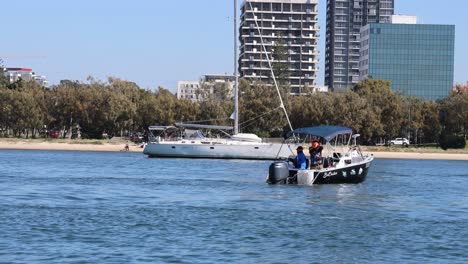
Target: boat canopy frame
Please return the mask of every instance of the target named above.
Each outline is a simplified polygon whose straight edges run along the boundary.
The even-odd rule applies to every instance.
[[[342,126],[322,125],[323,126],[305,127],[296,129],[291,131],[286,134],[286,138],[295,138],[298,134],[307,135],[303,142],[307,142],[308,138],[319,137],[325,140],[325,144],[330,147],[327,149],[328,155],[332,154],[336,152],[342,152],[346,149],[350,149],[350,143],[353,138],[356,143],[356,138],[360,136],[359,134],[353,135],[353,132],[351,128]],[[351,149],[355,149],[362,155],[362,153],[359,147],[353,146]],[[342,141],[344,144],[340,147],[338,146],[338,142],[341,137]],[[342,151],[338,151],[340,148]]]
[[[291,131],[287,133],[287,137],[290,137],[296,134],[304,134],[312,136],[318,136],[323,138],[328,142],[332,141],[333,139],[339,135],[343,135],[352,134],[352,129],[347,127],[339,126],[333,126],[323,125],[325,126],[305,127],[296,129]]]

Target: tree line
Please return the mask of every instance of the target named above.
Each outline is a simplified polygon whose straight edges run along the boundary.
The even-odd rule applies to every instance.
[[[11,84],[0,74],[0,137],[38,137],[47,130],[54,129],[59,131],[62,137],[73,138],[75,131],[80,131],[82,138],[99,139],[104,134],[124,136],[133,131],[145,132],[150,125],[172,125],[178,122],[192,122],[204,120],[217,125],[233,125],[229,117],[233,111],[234,104],[227,87],[217,87],[212,94],[207,94],[202,102],[192,102],[188,100],[179,100],[170,91],[160,87],[156,91],[142,89],[132,82],[115,78],[109,78],[105,81],[96,80],[90,76],[86,82],[65,80],[49,88],[41,87],[33,81],[29,82],[19,81]],[[327,124],[348,126],[361,135],[361,139],[367,142],[377,142],[397,137],[411,135],[412,142],[438,142],[442,135],[456,135],[466,138],[468,125],[468,93],[465,86],[460,86],[446,98],[438,101],[426,101],[409,97],[393,92],[388,81],[370,79],[359,83],[348,91],[337,93],[307,93],[302,96],[290,96],[286,85],[282,85],[281,93],[294,128]],[[276,90],[270,85],[259,83],[252,85],[247,80],[241,80],[239,86],[239,115],[241,131],[247,133],[255,133],[262,137],[281,137],[285,131],[289,130]]]

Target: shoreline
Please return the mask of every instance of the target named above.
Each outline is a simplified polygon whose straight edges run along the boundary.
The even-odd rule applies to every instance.
[[[17,139],[11,140],[7,139],[1,140],[0,138],[0,150],[45,150],[68,151],[85,151],[108,152],[131,152],[142,153],[143,149],[138,145],[129,141],[116,141],[116,142],[100,140],[88,141],[66,141],[68,140],[52,141],[26,140]],[[363,153],[372,153],[376,159],[408,159],[431,160],[445,160],[468,161],[468,153],[452,153],[430,152],[422,152],[415,149],[411,149],[407,151],[402,151],[399,149],[396,151],[369,150],[364,148]],[[129,151],[124,150],[125,144],[129,144]]]
[[[468,161],[468,154],[448,153],[432,153],[410,152],[379,152],[375,151],[373,152],[369,152],[365,151],[364,153],[372,153],[376,159],[404,159],[427,160],[443,160],[464,161]]]
[[[143,148],[137,145],[132,142],[115,142],[105,141],[77,142],[70,141],[66,142],[41,141],[27,140],[22,141],[20,140],[9,141],[4,141],[0,140],[0,149],[7,150],[45,150],[68,151],[84,151],[107,152],[143,152]],[[129,151],[125,151],[125,146],[127,143],[129,147]]]

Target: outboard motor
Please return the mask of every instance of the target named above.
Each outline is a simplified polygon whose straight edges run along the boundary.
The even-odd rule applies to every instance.
[[[270,165],[269,169],[269,173],[267,182],[271,184],[281,183],[285,183],[285,182],[289,175],[288,164],[286,161],[275,161]]]

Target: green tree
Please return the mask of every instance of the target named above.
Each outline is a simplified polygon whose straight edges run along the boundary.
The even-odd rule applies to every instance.
[[[7,88],[9,84],[9,80],[4,76],[4,67],[3,63],[4,63],[2,59],[0,59],[0,89]]]
[[[428,143],[438,142],[437,141],[442,131],[442,128],[439,117],[439,106],[436,102],[432,101],[424,101],[422,107],[423,124],[421,133],[422,141]]]
[[[408,138],[412,140],[415,144],[421,143],[420,140],[422,127],[424,126],[423,103],[421,99],[413,97],[407,97],[406,100],[407,109],[404,110],[404,115],[408,118],[404,118],[402,124],[403,130],[407,131]]]
[[[240,92],[239,103],[239,124],[243,132],[250,133],[254,133],[262,137],[269,137],[273,133],[281,133],[287,124],[286,119],[282,111],[279,107],[280,103],[276,90],[271,88],[272,87],[259,83],[255,84],[251,86],[246,80],[241,80],[239,87]]]
[[[439,100],[440,110],[440,119],[444,133],[451,134],[462,134],[466,139],[468,132],[468,92],[460,91],[456,91],[451,93],[448,97],[440,101]]]
[[[37,113],[40,122],[40,126],[33,129],[32,134],[33,137],[36,137],[39,131],[44,128],[44,125],[51,123],[54,119],[49,113],[49,104],[48,100],[51,96],[51,90],[45,87],[40,86],[37,82],[34,81],[24,82],[24,87],[19,91],[26,94],[31,96],[34,100],[37,107]]]
[[[275,40],[272,51],[272,66],[273,72],[278,83],[281,86],[286,84],[290,75],[289,71],[289,67],[288,60],[289,56],[287,48],[285,44],[283,36],[279,36]]]
[[[130,82],[115,78],[109,78],[108,81],[110,85],[109,90],[110,88],[111,99],[109,113],[109,127],[115,132],[129,130],[133,131],[137,128],[136,124],[138,104],[140,103],[140,88],[134,82]]]
[[[369,108],[367,111],[367,117],[369,121],[369,125],[373,125],[368,130],[367,135],[371,138],[383,137],[388,139],[398,136],[402,133],[402,125],[404,121],[404,107],[405,105],[402,97],[392,91],[390,82],[384,80],[368,79],[355,85],[353,91],[366,100]]]
[[[0,108],[0,131],[3,137],[4,136],[8,136],[8,132],[10,128],[11,123],[10,120],[11,115],[14,110],[12,104],[11,106],[12,96],[12,91],[9,90],[5,88],[6,89],[0,89],[0,103],[1,101]]]
[[[173,124],[177,121],[176,118],[176,107],[177,99],[174,94],[173,94],[168,90],[158,86],[158,90],[155,93],[156,101],[156,105],[158,106],[157,110],[154,114],[158,124],[169,125]]]
[[[157,105],[157,101],[154,93],[150,91],[140,90],[140,97],[139,95],[140,100],[137,106],[136,113],[136,119],[135,121],[136,125],[136,129],[141,130],[147,130],[149,126],[154,125],[160,124],[155,114],[158,110],[159,106]]]
[[[29,137],[29,132],[33,130],[41,127],[42,123],[40,113],[40,109],[31,95],[18,91],[13,91],[7,94],[7,101],[5,102],[8,106],[7,109],[6,124],[8,128],[12,129],[14,136],[18,137],[24,134],[25,138]]]

